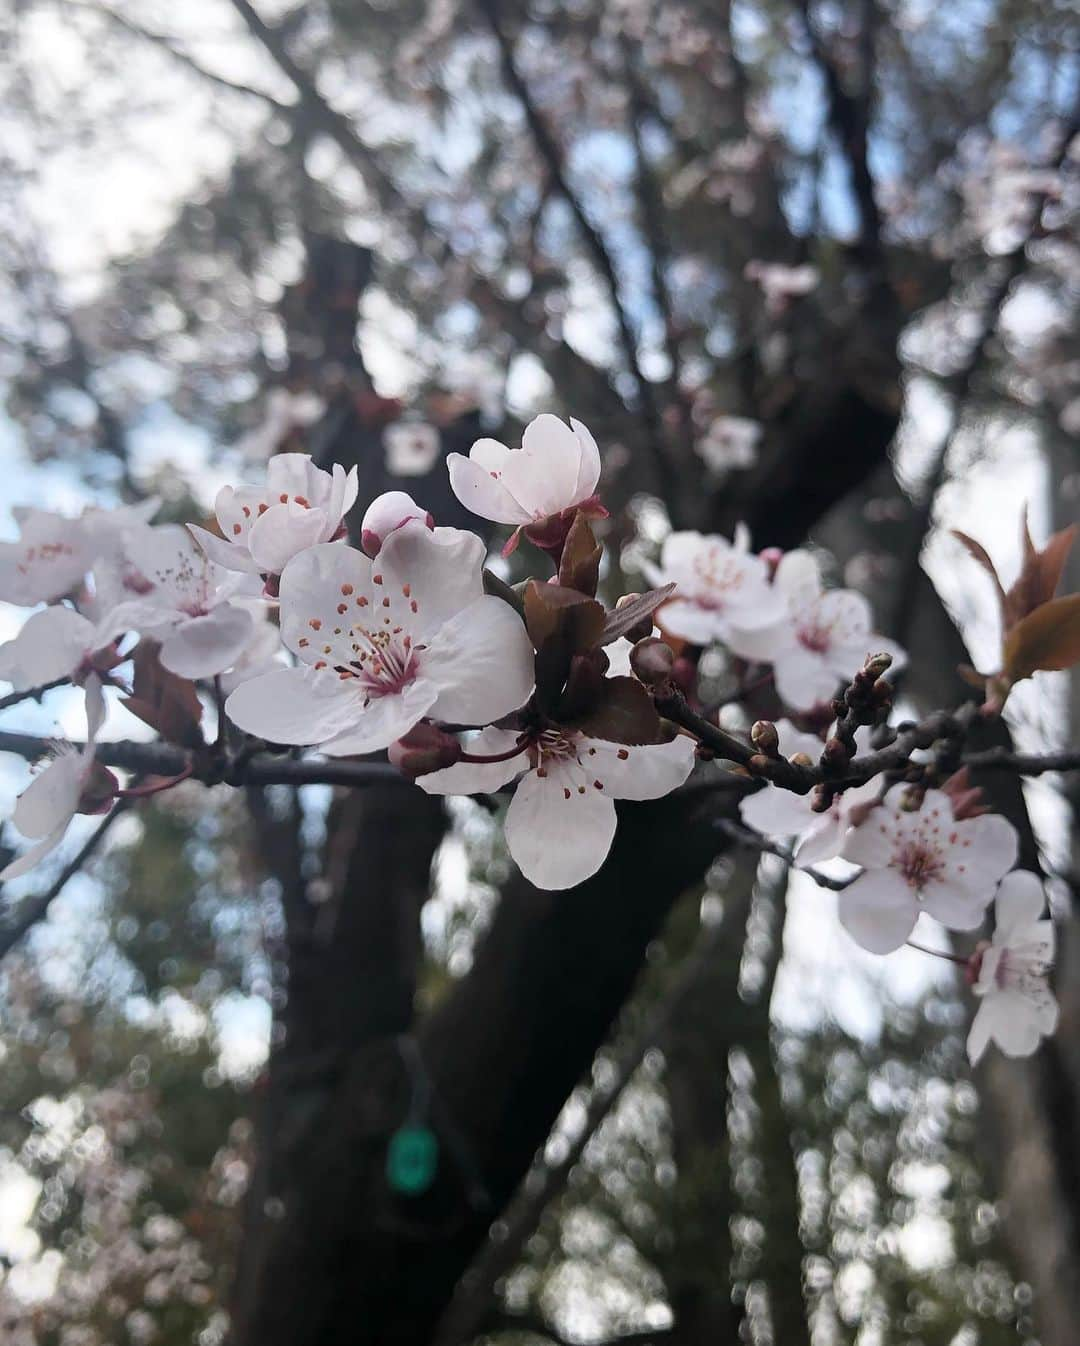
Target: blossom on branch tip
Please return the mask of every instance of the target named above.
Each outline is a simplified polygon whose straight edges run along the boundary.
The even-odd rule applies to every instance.
[[[439,429],[431,423],[408,421],[398,421],[387,426],[383,433],[386,470],[392,477],[424,476],[431,471],[440,455],[441,439]]]
[[[314,746],[332,756],[363,754],[385,749],[426,716],[452,723],[482,725],[507,714],[526,702],[534,686],[533,650],[520,617],[506,602],[483,593],[484,544],[476,535],[449,527],[431,530],[414,520],[390,534],[375,561],[349,546],[334,544],[312,547],[293,559],[282,573],[280,591],[281,632],[285,645],[297,655],[302,666],[277,669],[246,681],[227,698],[226,713],[240,729],[273,742]]]
[[[473,513],[494,522],[514,526],[515,533],[509,548],[515,545],[519,530],[536,531],[539,545],[546,545],[540,525],[582,507],[602,518],[606,512],[594,499],[601,468],[599,449],[593,436],[583,424],[571,417],[569,425],[549,412],[535,417],[523,431],[521,449],[511,449],[491,437],[475,441],[468,457],[453,452],[447,458],[451,487],[462,504]],[[564,517],[563,537],[572,519]]]
[[[840,856],[846,836],[878,800],[882,783],[881,776],[876,776],[862,784],[836,794],[825,812],[814,812],[811,795],[799,795],[770,783],[739,802],[742,822],[769,838],[776,839],[794,836],[799,838],[794,858],[797,866],[807,867]],[[800,752],[814,762],[820,757],[824,744],[816,735],[799,731],[786,718],[775,721],[780,755],[789,759]],[[870,730],[862,728],[855,733],[860,750],[867,748]]]
[[[862,668],[869,654],[889,653],[894,670],[907,660],[900,646],[873,632],[871,607],[864,596],[852,590],[825,590],[817,562],[808,552],[799,550],[786,553],[776,566],[772,589],[781,606],[779,618],[768,623],[732,620],[727,643],[739,657],[773,664],[777,691],[784,703],[797,710],[809,710],[818,703],[831,701],[840,686]]]
[[[695,765],[695,744],[683,735],[666,743],[632,746],[590,737],[566,727],[553,727],[526,737],[519,732],[490,727],[467,743],[468,758],[513,754],[496,762],[461,761],[443,770],[419,777],[418,784],[430,794],[469,794],[495,792],[520,776],[503,823],[507,848],[524,876],[537,887],[555,891],[577,886],[597,871],[608,855],[616,829],[615,800],[645,800],[661,798],[685,782]]]
[[[87,737],[85,745],[79,748],[64,744],[58,745],[51,760],[18,798],[11,818],[16,829],[35,843],[9,864],[0,874],[0,880],[5,881],[24,875],[60,844],[68,826],[77,812],[104,812],[116,788],[115,778],[95,760],[96,738],[105,719],[106,709],[101,681],[95,673],[87,678],[85,690]]]
[[[872,953],[887,954],[905,943],[923,911],[955,931],[976,929],[999,881],[1014,866],[1019,846],[1016,830],[1002,815],[988,814],[957,820],[949,796],[940,790],[927,790],[919,808],[909,809],[909,787],[901,783],[893,787],[882,802],[848,836],[842,848],[842,856],[866,871],[839,894],[838,912],[842,924],[855,941]]]
[[[284,453],[270,458],[264,487],[223,487],[215,499],[215,512],[222,536],[191,524],[189,529],[210,560],[228,570],[265,575],[279,575],[290,559],[308,547],[335,539],[343,533],[343,519],[355,502],[359,485],[355,466],[348,473],[337,463],[329,473],[316,466],[308,454]]]
[[[676,584],[675,596],[662,608],[657,618],[664,630],[677,637],[703,647],[717,641],[727,642],[735,626],[754,630],[778,622],[786,612],[782,597],[770,584],[765,561],[750,552],[748,530],[740,527],[733,543],[724,538],[687,531],[669,534],[663,545],[659,566],[648,565],[645,569],[651,583],[658,586],[668,583]]]
[[[966,1047],[973,1065],[979,1061],[990,1041],[994,1041],[1006,1055],[1017,1058],[1033,1054],[1041,1038],[1056,1031],[1059,1009],[1047,979],[1054,960],[1055,934],[1052,920],[1044,917],[1045,899],[1041,882],[1035,874],[1017,870],[1003,878],[995,902],[995,928],[991,944],[983,945],[972,961],[977,971],[972,990],[982,1000],[970,1029]]]

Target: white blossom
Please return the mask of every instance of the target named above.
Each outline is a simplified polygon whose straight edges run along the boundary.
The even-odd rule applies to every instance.
[[[781,605],[781,618],[767,625],[757,622],[751,626],[733,618],[727,641],[734,652],[745,658],[773,664],[777,691],[785,705],[804,711],[832,698],[842,683],[850,680],[871,653],[890,653],[897,668],[906,658],[898,645],[873,631],[871,607],[864,596],[852,590],[825,590],[816,560],[807,552],[799,550],[786,553],[778,564],[772,588]]]
[[[111,619],[161,642],[160,658],[162,665],[183,678],[208,678],[232,666],[242,655],[254,635],[255,620],[251,610],[258,586],[250,575],[225,571],[197,547],[185,528],[175,524],[134,530],[127,539],[127,551],[132,562],[152,587],[146,595],[119,605]]]
[[[0,645],[0,679],[10,683],[14,691],[28,691],[63,678],[73,678],[92,669],[95,655],[104,651],[125,630],[122,613],[119,626],[111,613],[102,623],[96,624],[72,608],[60,605],[45,608],[31,615],[13,639]]]
[[[87,741],[80,749],[66,744],[57,745],[51,760],[18,798],[12,816],[12,821],[16,829],[35,843],[10,863],[0,874],[0,880],[10,880],[25,874],[58,846],[83,801],[83,795],[95,767],[96,737],[105,719],[106,709],[101,681],[95,673],[87,678],[85,689]]]
[[[995,927],[992,942],[981,950],[973,991],[982,1000],[969,1031],[967,1047],[972,1064],[976,1064],[992,1040],[1011,1058],[1032,1055],[1042,1037],[1052,1034],[1057,1026],[1059,1010],[1047,979],[1054,960],[1055,934],[1052,919],[1044,918],[1045,902],[1041,880],[1033,873],[1015,870],[1002,880],[995,902]]]
[[[748,418],[733,416],[720,416],[712,421],[706,433],[697,443],[697,451],[711,472],[717,475],[724,475],[732,471],[745,470],[753,466],[758,458],[758,445],[763,433],[761,424]]]
[[[744,269],[745,278],[759,285],[764,297],[767,311],[774,316],[783,313],[793,299],[802,297],[816,289],[820,281],[820,274],[816,268],[810,265],[790,266],[778,263],[769,263],[756,259],[747,263]]]
[[[499,755],[521,744],[521,751],[497,763],[463,762],[417,778],[422,788],[433,794],[466,794],[494,792],[520,776],[503,824],[508,850],[525,877],[538,887],[555,891],[576,886],[598,870],[608,855],[616,829],[615,800],[653,800],[671,792],[685,781],[695,765],[695,744],[683,735],[660,745],[631,746],[589,737],[570,729],[550,728],[524,742],[522,734],[492,727],[483,731],[467,745],[472,756]]]
[[[1000,879],[1015,863],[1018,847],[1017,831],[1002,815],[990,814],[956,820],[950,798],[944,791],[928,789],[918,810],[905,807],[910,787],[900,783],[891,789],[882,803],[849,833],[842,852],[845,859],[862,866],[865,872],[839,894],[838,910],[841,922],[855,941],[873,953],[884,954],[903,946],[923,911],[953,930],[976,929]]]
[[[282,386],[270,390],[266,397],[263,422],[240,439],[235,446],[244,457],[251,460],[266,460],[276,453],[277,449],[295,430],[304,428],[316,422],[326,410],[326,404],[318,395],[311,392],[294,392]]]
[[[533,689],[533,651],[520,618],[507,603],[483,593],[484,543],[472,533],[446,528],[431,530],[416,520],[392,532],[374,561],[351,547],[334,544],[312,547],[291,561],[281,576],[280,610],[283,641],[301,659],[302,667],[283,668],[243,682],[228,698],[225,711],[240,728],[273,742],[318,746],[329,755],[364,754],[386,748],[426,716],[454,723],[481,725],[521,707]]]
[[[727,642],[734,626],[757,629],[776,623],[785,613],[783,598],[769,583],[768,569],[761,557],[749,552],[749,536],[744,528],[738,530],[733,544],[724,538],[686,531],[669,534],[663,545],[659,566],[646,566],[649,581],[658,587],[672,581],[677,585],[674,597],[659,611],[658,622],[672,635],[702,646],[717,640]]]
[[[157,511],[159,500],[151,498],[137,505],[107,510],[91,508],[75,519],[37,509],[16,507],[12,512],[20,529],[20,538],[14,542],[0,542],[0,599],[22,606],[54,601],[76,589],[98,560],[119,554],[129,529],[143,525]]]
[[[440,455],[441,439],[439,429],[430,423],[407,421],[398,421],[387,426],[383,434],[386,470],[390,475],[400,477],[425,475],[432,470]]]
[[[468,458],[453,452],[447,459],[452,489],[464,506],[475,514],[498,523],[519,526],[533,524],[590,500],[596,490],[601,468],[599,450],[595,440],[584,424],[572,418],[569,426],[559,418],[547,413],[537,416],[524,430],[521,449],[513,450],[489,437],[474,442]]]
[[[331,473],[318,468],[306,454],[290,453],[275,455],[268,464],[264,487],[223,487],[215,500],[215,512],[222,536],[192,524],[188,527],[208,557],[224,569],[255,574],[278,575],[291,558],[309,546],[329,541],[343,534],[343,519],[356,500],[358,488],[357,468],[353,467],[348,473],[337,463]]]
[[[799,795],[770,783],[740,802],[740,814],[744,823],[770,838],[798,837],[799,841],[795,853],[795,863],[803,867],[820,863],[840,855],[846,836],[863,812],[876,802],[881,790],[881,776],[875,776],[861,785],[842,791],[834,796],[828,810],[819,813],[812,810],[811,795]],[[817,736],[799,731],[786,718],[775,721],[780,753],[787,758],[802,752],[815,761],[821,756],[823,742]],[[856,731],[857,748],[861,752],[868,748],[869,728]]]

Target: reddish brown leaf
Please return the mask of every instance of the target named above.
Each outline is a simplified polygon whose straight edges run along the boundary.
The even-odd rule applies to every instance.
[[[664,726],[649,694],[642,684],[633,678],[624,677],[605,678],[600,699],[590,712],[576,721],[574,727],[587,736],[630,745],[655,744],[664,741]]]
[[[673,582],[658,589],[648,591],[632,601],[607,614],[600,644],[605,645],[624,635],[645,618],[655,612],[671,595],[676,587]]]
[[[156,730],[166,741],[185,748],[200,748],[204,742],[200,726],[203,711],[193,683],[170,672],[161,665],[158,655],[160,647],[157,642],[143,638],[134,650],[133,694],[121,701],[128,710]]]
[[[979,542],[962,531],[953,529],[952,533],[965,547],[969,553],[991,577],[994,584],[1004,616],[1006,597],[1004,587],[999,577],[992,559],[984,548]]]
[[[1037,670],[1051,671],[1066,669],[1080,662],[1080,594],[1073,594],[1044,603],[1025,616],[1006,633],[1003,654],[1003,673],[1011,683],[1030,676]]]
[[[536,668],[537,700],[548,711],[564,687],[574,655],[587,653],[597,646],[603,633],[605,614],[600,604],[575,590],[531,580],[526,586],[524,601],[526,627],[537,651]]]
[[[597,542],[585,513],[579,511],[575,515],[564,543],[559,563],[558,580],[559,585],[594,597],[597,589],[602,548]]]

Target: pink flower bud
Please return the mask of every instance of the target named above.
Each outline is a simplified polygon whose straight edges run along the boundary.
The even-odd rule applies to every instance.
[[[429,530],[434,528],[433,517],[414,502],[408,494],[397,490],[379,495],[368,507],[361,525],[361,546],[366,555],[373,558],[377,555],[384,541],[392,532],[413,520],[421,520]]]
[[[460,760],[463,751],[460,741],[453,735],[432,724],[421,722],[399,740],[391,744],[388,750],[389,761],[405,775],[414,778],[451,766]]]

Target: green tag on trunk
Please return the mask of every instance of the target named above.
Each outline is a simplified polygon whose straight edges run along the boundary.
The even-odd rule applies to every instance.
[[[438,1142],[433,1132],[424,1126],[405,1125],[393,1134],[388,1147],[386,1166],[387,1179],[391,1187],[396,1191],[406,1195],[419,1195],[428,1189],[433,1182],[437,1166]]]

